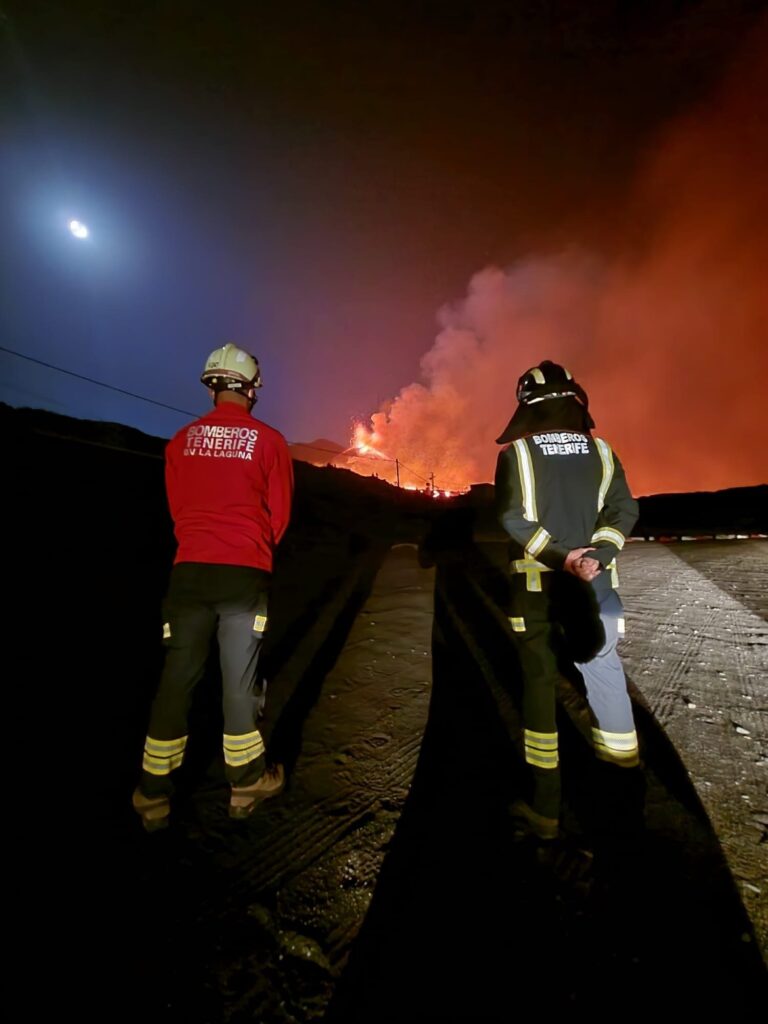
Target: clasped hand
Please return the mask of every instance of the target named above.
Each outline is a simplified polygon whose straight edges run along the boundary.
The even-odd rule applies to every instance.
[[[594,580],[602,570],[602,566],[598,560],[587,555],[588,551],[594,551],[595,547],[582,547],[571,550],[566,557],[564,565],[564,570],[587,582]]]

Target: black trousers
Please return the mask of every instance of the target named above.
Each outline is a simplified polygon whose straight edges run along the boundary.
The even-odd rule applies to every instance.
[[[153,703],[144,752],[140,788],[148,796],[172,793],[172,772],[182,764],[187,741],[188,719],[193,692],[204,673],[213,635],[217,636],[220,654],[224,726],[223,742],[226,776],[232,785],[252,785],[263,773],[265,765],[264,743],[256,726],[258,699],[256,691],[257,667],[266,627],[270,573],[250,567],[201,563],[179,563],[173,567],[163,609],[165,659],[157,693]]]
[[[617,642],[623,630],[623,607],[608,574],[602,574],[591,585],[561,572],[540,573],[539,590],[532,590],[524,573],[512,578],[512,624],[524,679],[523,706],[525,755],[533,781],[532,803],[535,810],[546,817],[558,818],[561,788],[556,720],[556,693],[560,675],[558,661],[564,657],[577,666],[584,680],[592,723],[592,739],[597,758],[625,768],[635,767],[638,763],[637,738],[626,681],[617,650]]]

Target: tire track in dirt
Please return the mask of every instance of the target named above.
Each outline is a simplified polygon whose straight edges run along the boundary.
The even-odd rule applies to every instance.
[[[623,559],[621,592],[627,605],[628,637],[621,645],[625,666],[660,725],[667,731],[717,832],[761,942],[765,944],[765,843],[766,803],[759,779],[765,764],[765,686],[758,663],[768,641],[763,623],[716,585],[679,561],[669,547],[630,545]],[[362,795],[353,779],[338,794],[347,820],[344,830],[322,823],[334,800],[285,821],[285,845],[279,844],[258,873],[266,887],[278,884],[281,854],[291,846],[295,828],[308,827],[308,852],[364,826],[376,809],[376,771],[369,765],[368,792]],[[499,684],[481,643],[477,643],[461,612],[452,609],[455,630],[465,635],[512,736],[520,727],[519,715],[508,691]],[[389,785],[406,786],[419,751],[416,740],[401,769],[388,757]],[[583,733],[587,724],[584,705],[565,683],[559,696]],[[464,577],[477,602],[504,627],[499,609],[475,581]],[[347,645],[350,650],[364,648],[373,638],[364,631],[351,633]],[[380,620],[379,641],[386,647],[389,637]],[[387,676],[387,664],[378,668],[379,675]],[[388,597],[390,609],[402,602]],[[312,862],[309,852],[302,869]]]
[[[627,605],[628,633],[620,648],[634,697],[647,707],[673,743],[722,846],[764,954],[766,949],[767,834],[768,818],[764,781],[766,763],[766,678],[761,669],[768,651],[768,631],[759,617],[694,570],[683,565],[668,548],[660,545],[632,545],[623,563],[621,593]],[[455,596],[460,609],[447,598],[448,612],[490,689],[513,740],[519,745],[520,717],[499,676],[498,659],[488,658],[493,647],[513,640],[502,610],[469,573]],[[563,679],[558,694],[559,701],[586,740],[590,743],[590,722],[585,700]],[[478,639],[464,621],[485,616],[496,622],[496,637]],[[655,749],[664,738],[649,734]],[[720,557],[724,562],[729,553],[721,544]],[[748,560],[740,565],[742,575],[749,567]],[[475,615],[468,610],[470,602],[476,605]]]
[[[356,832],[382,810],[388,811],[387,802],[395,806],[404,800],[414,770],[420,747],[420,738],[390,751],[386,772],[372,772],[370,762],[366,766],[366,790],[362,792],[353,770],[341,774],[347,781],[337,785],[335,794],[308,806],[303,801],[292,807],[293,801],[285,803],[279,821],[270,823],[269,842],[266,848],[244,838],[242,849],[232,858],[222,858],[222,867],[247,873],[246,883],[240,880],[233,886],[237,889],[237,903],[241,902],[245,893],[257,894],[263,890],[276,889],[304,871],[336,843]],[[361,744],[353,756],[357,765],[363,764],[367,753],[365,744]]]
[[[621,595],[626,606],[627,634],[620,651],[629,674],[677,750],[716,831],[764,952],[768,951],[768,801],[765,787],[768,764],[768,682],[766,678],[768,627],[760,617],[664,545],[629,545],[623,555]],[[737,542],[721,542],[719,559],[725,568]],[[717,551],[709,552],[707,573],[717,572]],[[750,562],[741,552],[740,574],[746,575]]]
[[[431,691],[431,639],[434,575],[418,567],[414,548],[395,549],[384,558],[373,581],[362,574],[348,580],[305,633],[282,671],[283,706],[290,705],[290,691],[313,677],[298,740],[300,752],[283,798],[264,804],[248,822],[237,828],[227,817],[220,778],[196,795],[197,814],[187,815],[185,852],[188,858],[183,886],[197,896],[185,922],[183,940],[188,953],[180,977],[189,979],[167,997],[183,1015],[187,1006],[209,1005],[210,1021],[250,1018],[289,1023],[320,1019],[367,911],[378,875],[407,797],[420,752]],[[339,627],[342,637],[330,663],[318,651],[326,634]]]
[[[416,768],[428,711],[431,675],[431,637],[434,576],[417,568],[413,555],[394,552],[381,565],[369,597],[361,604],[334,665],[323,677],[318,697],[303,723],[300,756],[284,799],[266,804],[245,827],[234,832],[225,817],[219,785],[216,808],[202,814],[206,828],[198,847],[204,859],[216,860],[216,876],[196,910],[192,935],[199,935],[201,949],[224,949],[220,968],[200,959],[201,988],[218,993],[226,983],[227,1005],[254,1018],[280,1021],[320,1019],[366,914]],[[499,675],[498,646],[511,637],[503,613],[486,591],[459,566],[450,577],[449,593],[438,586],[438,597],[449,611],[452,627],[470,649],[507,726],[521,727],[515,703]],[[673,657],[663,647],[675,633],[661,633],[662,648],[652,648],[669,594],[667,552],[659,547],[638,567],[627,565],[624,590],[626,602],[634,609],[631,582],[636,575],[646,592],[638,619],[641,629],[631,635],[637,654],[651,650],[654,672],[662,667],[675,678],[696,652],[696,638],[681,631]],[[701,635],[710,643],[721,643],[722,625],[713,620],[713,608],[697,609],[707,623]],[[312,657],[306,649],[294,662],[311,667]],[[675,723],[675,703],[663,702],[670,723]],[[279,1010],[267,1002],[278,998]]]
[[[668,547],[677,557],[706,577],[719,588],[752,612],[768,621],[768,540],[746,539],[727,545],[726,555],[723,542],[704,542],[672,544]]]
[[[262,893],[283,887],[324,858],[338,844],[380,817],[392,832],[397,811],[404,803],[417,761],[427,714],[431,674],[430,640],[433,576],[416,565],[414,549],[393,551],[381,565],[370,594],[355,619],[339,657],[323,681],[321,695],[304,722],[301,754],[284,799],[260,808],[259,815],[235,838],[224,820],[203,838],[203,845],[216,856],[224,873],[224,886],[208,896],[200,908],[199,919],[204,919],[214,907],[220,912],[222,900],[236,907]],[[336,749],[332,773],[327,772],[328,749]],[[402,653],[402,637],[409,637],[411,653]],[[392,687],[393,676],[402,682]],[[307,655],[298,660],[306,666]]]

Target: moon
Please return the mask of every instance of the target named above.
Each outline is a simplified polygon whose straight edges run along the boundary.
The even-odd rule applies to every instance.
[[[69,221],[68,227],[73,236],[79,239],[86,239],[89,235],[89,231],[86,225],[80,221],[75,219]]]

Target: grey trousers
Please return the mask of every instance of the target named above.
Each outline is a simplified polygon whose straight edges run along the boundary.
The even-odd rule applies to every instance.
[[[199,563],[181,563],[174,566],[163,606],[165,660],[158,689],[152,707],[144,751],[140,789],[149,797],[173,792],[172,773],[182,764],[187,741],[187,723],[193,691],[203,676],[213,636],[217,635],[220,657],[224,727],[223,745],[226,777],[235,786],[251,785],[265,772],[265,746],[256,723],[263,695],[257,688],[257,668],[266,626],[270,573],[250,567]]]

